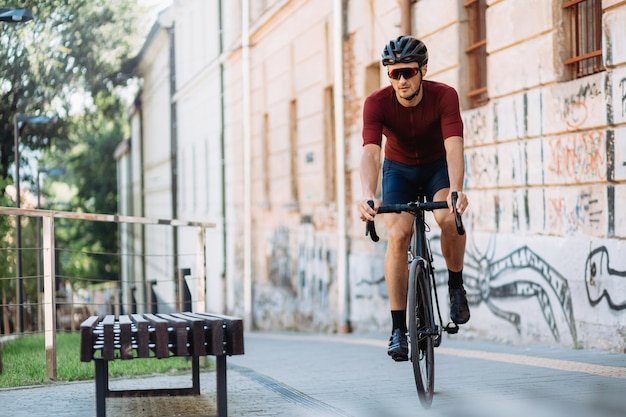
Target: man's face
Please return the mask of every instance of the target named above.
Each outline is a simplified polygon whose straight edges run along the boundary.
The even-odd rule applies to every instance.
[[[406,98],[410,97],[418,91],[423,77],[425,75],[427,67],[426,65],[422,66],[421,71],[418,63],[413,62],[409,63],[402,63],[392,64],[387,66],[388,75],[391,83],[398,97],[402,98]]]

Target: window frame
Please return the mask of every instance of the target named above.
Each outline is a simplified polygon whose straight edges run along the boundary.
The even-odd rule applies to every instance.
[[[466,95],[469,101],[470,108],[474,108],[485,105],[489,100],[487,82],[487,66],[486,11],[488,7],[486,0],[466,0],[463,4],[468,16],[468,39],[469,45],[464,49],[468,60],[469,75],[468,80],[469,86]]]
[[[563,60],[568,79],[573,80],[604,71],[606,70],[603,60],[602,37],[602,0],[563,0],[562,6],[564,20],[566,27],[567,58]]]

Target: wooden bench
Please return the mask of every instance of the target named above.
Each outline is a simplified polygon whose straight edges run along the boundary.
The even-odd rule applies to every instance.
[[[170,314],[138,314],[115,316],[91,316],[81,324],[81,346],[80,361],[87,362],[94,360],[95,368],[96,402],[97,417],[106,417],[106,397],[120,397],[186,395],[200,395],[199,370],[199,357],[209,355],[215,356],[216,368],[218,417],[227,417],[226,356],[244,354],[243,322],[240,318],[208,313],[197,313],[185,312]],[[173,356],[192,357],[192,386],[184,388],[143,389],[131,390],[109,390],[108,362],[114,360],[130,360],[138,358],[168,358]]]

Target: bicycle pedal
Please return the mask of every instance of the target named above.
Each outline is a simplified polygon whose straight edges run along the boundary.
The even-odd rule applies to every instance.
[[[459,326],[455,323],[453,322],[449,322],[444,328],[445,331],[449,334],[457,334],[459,330]]]

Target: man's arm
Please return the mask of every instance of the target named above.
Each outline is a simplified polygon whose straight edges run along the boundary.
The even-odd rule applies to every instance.
[[[362,220],[373,220],[376,211],[367,204],[367,200],[374,200],[376,208],[380,205],[376,199],[376,193],[381,165],[380,158],[381,150],[380,146],[373,144],[367,144],[363,146],[363,152],[360,165],[360,175],[362,187],[362,192],[363,198],[357,205]]]
[[[459,198],[457,202],[457,209],[461,215],[467,207],[468,203],[466,195],[463,193],[464,173],[465,169],[464,154],[464,142],[462,137],[458,136],[453,136],[445,139],[444,144],[446,151],[446,158],[448,166],[448,171],[450,182],[450,191],[457,191],[459,195]],[[448,195],[448,204],[450,205],[450,209],[452,212],[451,201],[451,197]]]

